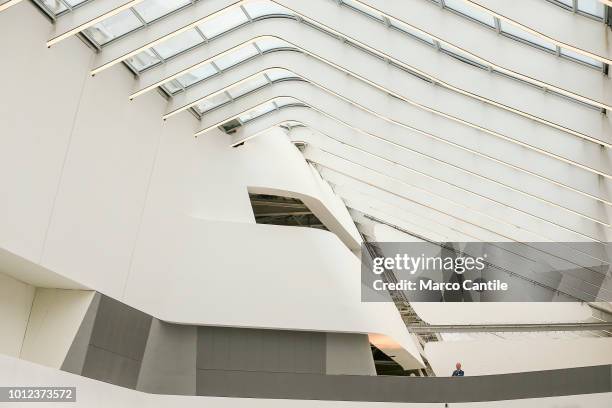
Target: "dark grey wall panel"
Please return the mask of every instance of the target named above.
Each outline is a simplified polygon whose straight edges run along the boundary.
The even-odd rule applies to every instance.
[[[230,370],[276,372],[316,373],[325,374],[325,360],[326,344],[325,333],[250,329],[215,327],[198,327],[198,338],[197,368],[201,370]]]
[[[102,295],[95,293],[91,303],[78,330],[61,367],[62,370],[76,374],[82,375],[83,367],[89,346],[90,340]]]
[[[139,361],[141,361],[143,356],[152,319],[151,316],[144,313],[103,295],[98,308],[98,312],[91,338],[91,344],[102,349]]]
[[[324,400],[335,401],[407,402],[420,403],[473,402],[507,400],[596,393],[612,392],[612,366],[607,366],[590,367],[499,375],[463,377],[408,377],[299,374],[295,373],[271,373],[236,371],[198,370],[197,377],[197,395],[245,398]]]
[[[346,333],[326,333],[326,373],[332,375],[376,375],[376,371],[368,337],[366,334]]]
[[[136,388],[141,363],[144,353],[152,319],[150,316],[113,299],[105,296],[101,296],[82,371],[82,375],[99,380],[129,388]]]
[[[128,388],[134,389],[137,383],[141,362],[94,346],[90,344],[82,374],[83,376]]]
[[[272,389],[276,389],[276,393],[281,399],[288,395],[292,396],[291,399],[312,399],[311,387],[315,384],[323,385],[327,376],[319,374],[276,372],[238,371],[218,370],[204,370],[198,369],[197,376],[197,395],[206,396],[234,396],[238,394],[249,397],[258,398],[263,393],[268,394]],[[305,389],[301,384],[306,384]]]
[[[197,328],[193,326],[184,326],[162,322],[157,319],[153,319],[138,379],[137,389],[146,392],[160,394],[189,395],[196,395],[196,354]]]
[[[102,295],[96,295],[85,316],[62,367],[64,370],[129,388],[137,388],[150,393],[159,393],[250,398],[396,402],[430,403],[492,401],[612,392],[612,366],[602,366],[488,376],[448,377],[403,377],[360,375],[325,375],[326,371],[338,373],[348,370],[367,370],[369,363],[366,358],[367,338],[363,335],[230,328],[183,326],[160,322],[143,313]]]

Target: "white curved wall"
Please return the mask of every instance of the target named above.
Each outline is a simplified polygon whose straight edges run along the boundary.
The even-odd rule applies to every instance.
[[[313,330],[339,332],[379,333],[391,338],[414,356],[418,356],[418,351],[392,303],[361,303],[359,260],[331,233],[312,229],[242,223],[221,222],[184,217],[164,226],[163,232],[153,226],[144,230],[137,249],[123,300],[164,320],[178,323]],[[398,357],[405,364],[414,366],[419,357],[410,362],[408,356]]]
[[[0,47],[8,58],[0,67],[1,77],[12,78],[4,91],[16,96],[13,104],[3,104],[0,110],[1,135],[0,174],[3,196],[0,205],[0,247],[66,278],[134,306],[161,319],[184,323],[383,334],[388,347],[403,346],[404,352],[396,358],[408,368],[422,365],[415,345],[392,304],[364,304],[360,302],[359,261],[347,247],[356,250],[361,239],[344,206],[280,131],[271,133],[240,149],[229,148],[229,136],[217,131],[197,140],[192,137],[197,124],[188,114],[166,123],[159,119],[167,103],[153,92],[130,103],[128,99],[134,80],[125,68],[119,65],[92,78],[87,75],[94,54],[76,38],[70,38],[48,51],[44,44],[51,26],[27,1],[0,13]],[[329,232],[255,225],[247,188],[253,187],[299,195],[342,240]],[[241,279],[251,283],[241,291],[230,286]],[[30,283],[38,284],[46,277],[28,276]],[[19,27],[26,19],[32,27],[25,33]]]
[[[138,307],[151,314],[176,322],[283,328],[382,333],[397,340],[417,362],[418,352],[391,304],[360,304],[358,286],[346,287],[346,279],[358,278],[358,261],[332,233],[255,225],[248,197],[248,188],[282,191],[300,196],[353,250],[360,238],[341,202],[279,131],[264,135],[235,150],[229,147],[230,137],[215,131],[197,140],[191,137],[199,126],[189,115],[180,115],[165,123],[158,119],[166,110],[166,102],[153,92],[129,102],[134,78],[120,65],[91,78],[92,52],[74,37],[48,50],[44,43],[52,26],[27,1],[0,13],[0,49],[4,50],[0,73],[5,79],[4,90],[11,100],[0,105],[0,186],[0,247],[60,275]],[[560,305],[499,305],[485,305],[490,314],[484,316],[481,305],[462,305],[462,312],[449,314],[446,305],[414,306],[426,321],[433,323],[532,321],[582,320],[589,317],[586,308]],[[263,277],[270,279],[253,281],[257,287],[236,300],[221,290],[237,280]],[[274,297],[277,306],[253,304],[252,295]],[[41,284],[45,272],[28,276],[30,283]],[[294,285],[296,276],[310,278],[310,286]],[[191,286],[192,279],[202,279],[203,288]],[[324,306],[337,308],[339,313],[330,313]],[[281,282],[294,290],[283,292]],[[23,21],[29,22],[27,31],[22,30]],[[315,258],[304,249],[320,254]],[[214,277],[216,286],[205,280]],[[223,255],[232,262],[220,262]]]

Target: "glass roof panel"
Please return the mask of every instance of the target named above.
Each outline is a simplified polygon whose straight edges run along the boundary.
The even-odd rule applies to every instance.
[[[273,49],[284,48],[289,48],[287,47],[294,48],[290,44],[285,41],[275,37],[269,37],[256,42],[258,48],[263,52],[269,51]]]
[[[391,25],[399,30],[419,39],[428,43],[432,45],[434,44],[434,40],[429,36],[423,34],[415,30],[411,27],[400,21],[395,20],[391,20]]]
[[[180,85],[176,80],[171,80],[163,85],[164,90],[169,94],[173,94],[181,90],[182,89]]]
[[[529,43],[529,44],[538,46],[538,47],[553,51],[557,50],[556,49],[555,45],[543,39],[538,36],[532,34],[504,21],[500,21],[502,33],[509,34],[509,35],[523,40]]]
[[[191,3],[191,0],[146,0],[134,6],[134,8],[147,23],[151,22]]]
[[[258,54],[257,50],[253,44],[248,44],[235,50],[230,53],[223,56],[219,58],[214,61],[215,64],[219,69],[224,70],[241,62]]]
[[[577,60],[598,68],[603,68],[603,63],[597,60],[584,55],[580,54],[568,49],[562,48],[561,49],[561,55],[568,57],[572,59]]]
[[[262,74],[245,82],[235,86],[231,87],[228,91],[232,98],[237,98],[268,84],[267,80],[265,78]]]
[[[200,102],[196,107],[199,112],[203,113],[230,101],[229,97],[226,93],[222,93],[206,99]]]
[[[39,0],[49,11],[56,15],[63,12],[67,10],[67,7],[59,0]]]
[[[141,22],[132,11],[128,9],[118,14],[108,18],[88,28],[84,31],[89,37],[91,39],[100,45],[104,45],[110,41],[136,29],[142,26]]]
[[[205,79],[215,74],[217,71],[210,62],[206,64],[183,75],[176,79],[185,87],[187,87]]]
[[[170,38],[152,48],[163,58],[166,59],[188,49],[204,42],[204,40],[200,34],[194,29],[192,29]]]
[[[297,78],[296,74],[288,70],[279,68],[275,68],[270,70],[265,73],[272,82],[290,78]]]
[[[239,116],[240,121],[245,123],[256,118],[272,111],[276,108],[273,102],[267,102],[262,104]]]
[[[360,12],[376,19],[380,21],[383,21],[382,15],[374,10],[353,0],[342,0],[342,4],[344,4]]]
[[[255,2],[251,2],[244,5],[247,12],[252,19],[258,18],[263,16],[276,15],[294,15],[291,11],[282,6],[272,2],[268,1],[257,1]]]
[[[597,0],[577,0],[577,9],[580,11],[603,19],[605,15],[605,9],[604,4]]]
[[[147,49],[134,56],[127,59],[127,61],[136,71],[141,71],[147,68],[156,64],[161,61],[155,53],[151,49]]]
[[[478,21],[491,27],[495,27],[495,22],[493,16],[480,10],[473,7],[461,0],[444,0],[445,7]]]
[[[249,21],[248,19],[240,7],[235,7],[222,14],[199,25],[199,28],[208,39],[210,39]]]
[[[90,0],[64,0],[69,6],[74,7],[83,3]]]

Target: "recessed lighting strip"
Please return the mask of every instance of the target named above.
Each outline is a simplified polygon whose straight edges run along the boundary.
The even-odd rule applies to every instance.
[[[0,12],[1,12],[9,8],[10,7],[15,5],[19,3],[24,0],[8,0],[7,2],[0,4]]]
[[[505,16],[490,9],[472,0],[462,0],[465,2],[480,10],[517,27],[518,28],[526,31],[533,35],[537,36],[558,46],[564,48],[571,50],[575,52],[594,59],[606,64],[612,65],[612,60],[604,57],[571,45],[555,39]],[[603,4],[609,4],[609,2]]]
[[[110,2],[119,3],[107,11],[94,18],[77,24],[71,28],[47,41],[47,47],[50,47],[60,42],[65,39],[78,33],[106,19],[122,12],[140,3],[145,0],[133,0],[125,2],[125,0],[106,0],[106,2]],[[99,11],[102,7],[103,2],[98,1],[88,3],[63,18],[78,19],[78,13],[92,12],[87,7],[96,7]],[[108,7],[108,3],[104,4],[104,6]]]
[[[121,62],[147,49],[155,46],[163,42],[168,39],[176,36],[194,28],[197,26],[222,15],[226,14],[248,2],[250,0],[241,0],[220,10],[214,12],[204,17],[198,19],[186,25],[142,46],[136,48],[131,51],[109,61],[91,70],[90,74],[93,76],[112,66]]]
[[[480,96],[452,85],[422,71],[408,65],[359,41],[349,37],[352,42],[375,54],[387,59],[438,84],[454,91],[538,122],[597,144],[610,148],[612,143],[587,135],[520,110]],[[138,53],[143,50],[161,42],[170,37],[187,30],[206,20],[213,18],[234,8],[239,7],[250,0],[242,0],[237,3],[181,28],[171,34],[162,37],[119,58],[109,62],[93,70],[92,75],[114,64]],[[274,0],[268,0],[290,10],[300,18],[319,28],[342,38],[347,38],[343,34],[304,15],[298,11],[286,6],[282,1]],[[184,70],[180,72],[130,95],[131,99],[153,89],[158,86],[188,71]],[[287,41],[289,43],[300,50],[348,73],[349,71],[339,66]],[[568,96],[574,95],[567,91],[548,85],[548,87]],[[359,76],[351,74],[379,88],[384,89],[371,81]],[[456,118],[453,118],[471,126],[477,126],[480,130],[484,128]],[[412,104],[414,103],[399,95],[393,95]],[[609,106],[595,101],[591,102],[603,107]],[[432,109],[423,107],[433,113],[441,113]],[[584,102],[592,100],[581,97]],[[188,68],[193,69],[201,64]],[[259,36],[258,38],[275,36]]]
[[[388,94],[419,108],[481,131],[505,140],[522,146],[538,152],[545,155],[562,161],[568,164],[574,165],[582,169],[612,180],[612,175],[601,172],[595,169],[574,161],[523,142],[456,117],[428,107],[408,99],[386,88],[384,88],[369,80],[353,73],[298,46],[286,40],[284,41],[305,54],[325,63],[374,87],[384,93]],[[322,86],[315,81],[296,72],[291,69],[280,66],[280,68],[284,68],[293,73],[297,76],[351,104],[355,104],[353,101]],[[179,109],[184,110],[200,102],[210,95],[207,95],[192,103]],[[205,129],[196,133],[195,136],[205,133]],[[374,112],[371,113],[386,120],[388,120]],[[233,85],[227,86],[224,90],[232,87]],[[605,142],[598,141],[599,145]],[[171,112],[170,116],[175,114]]]
[[[474,172],[430,156],[408,147],[386,139],[380,136],[372,134],[343,121],[312,106],[302,102],[308,106],[308,108],[360,134],[380,140],[385,143],[413,152],[415,154],[457,169],[462,172],[478,177],[518,193],[569,212],[586,219],[609,228],[612,227],[609,223],[602,221],[568,208],[551,201],[517,189]],[[291,120],[287,119],[279,122],[265,129],[247,137],[232,142],[231,147],[234,147],[263,133],[278,125]],[[327,133],[318,129],[316,125],[303,120],[292,119],[292,121],[300,123],[309,128],[317,131],[323,134]],[[455,185],[442,179],[421,172],[417,170],[411,170],[417,172],[431,178],[448,184]],[[333,137],[329,136],[331,139],[348,146],[355,147]],[[480,195],[469,190],[460,188],[473,194]],[[253,120],[259,119],[259,116]],[[368,154],[373,154],[369,151]]]
[[[397,21],[409,27],[420,34],[429,38],[460,53],[464,53],[472,58],[482,65],[489,66],[495,70],[545,89],[552,90],[570,98],[611,111],[612,106],[567,90],[559,87],[519,73],[496,64],[473,53],[457,46],[441,38],[423,30],[403,20],[378,9],[370,6],[358,0],[352,0],[372,12],[382,15],[392,21]]]
[[[449,141],[411,126],[383,116],[351,101],[338,94],[334,94],[332,90],[330,93],[362,110],[379,118],[385,121],[434,139],[446,144],[451,145],[462,150],[470,152],[476,155],[524,173],[530,174],[538,178],[574,192],[584,196],[612,206],[612,202],[583,191],[578,190],[570,186],[517,166],[489,156],[482,153]],[[256,108],[252,107],[198,131],[193,135],[196,137],[217,128],[221,125],[238,117]],[[330,115],[315,108],[310,104],[294,96],[288,95],[277,95],[265,101],[255,107],[260,106],[280,97],[289,97],[297,100],[307,106],[311,107],[326,116],[338,120],[340,120]],[[347,126],[354,127],[345,122],[341,122]]]

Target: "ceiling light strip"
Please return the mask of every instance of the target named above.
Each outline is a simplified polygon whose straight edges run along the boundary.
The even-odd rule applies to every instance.
[[[145,87],[131,94],[128,98],[131,100],[148,92],[172,80],[176,79],[189,72],[205,65],[226,55],[230,54],[234,51],[246,46],[253,44],[257,41],[272,38],[279,38],[272,36],[265,35],[255,37],[244,42],[225,51],[203,60],[195,64],[190,66]]]
[[[8,0],[7,2],[0,4],[0,12],[1,12],[9,8],[10,7],[15,5],[19,3],[24,0]]]
[[[328,115],[314,107],[308,107],[334,121],[339,123],[358,133],[375,138],[385,143],[410,151],[415,154],[451,167],[460,171],[493,183],[517,193],[569,212],[573,214],[609,228],[612,227],[610,224],[596,219],[548,200],[517,189],[469,170],[463,168],[412,149],[408,147],[386,139],[350,125],[334,116]],[[380,157],[383,159],[429,178],[449,185],[470,193],[498,203],[501,205],[507,205],[480,194],[456,185],[442,179],[385,158]],[[295,120],[297,122],[337,142],[352,148],[377,157],[377,155],[330,136],[315,125],[309,124],[303,121]],[[279,122],[246,138],[241,139],[232,143],[230,147],[235,147],[281,124],[292,120],[287,119]],[[514,209],[551,223],[557,225],[562,228],[567,228],[516,208],[510,207]]]
[[[50,47],[60,42],[65,39],[78,33],[108,18],[118,14],[140,3],[145,0],[131,0],[112,9],[92,19],[79,24],[47,41],[47,47]],[[88,7],[95,6],[101,9],[102,3],[100,2],[89,2],[84,7]],[[70,17],[75,18],[73,14],[85,11],[84,8],[81,10],[77,10],[64,18]]]
[[[569,49],[575,52],[612,66],[612,60],[594,53],[590,52],[555,39],[518,22],[494,11],[472,0],[462,0],[465,2],[480,10],[508,23],[513,25],[518,28],[526,31],[533,35],[537,36],[543,39],[563,48]]]
[[[371,137],[377,138],[384,143],[390,144],[401,149],[410,151],[417,155],[425,157],[430,160],[437,161],[462,172],[493,183],[530,198],[533,198],[541,202],[558,208],[606,227],[611,228],[611,224],[601,221],[560,205],[556,203],[522,191],[497,181],[488,178],[482,175],[462,168],[442,160],[434,158],[405,146],[376,135],[359,130],[359,132]],[[472,191],[466,188],[460,187],[441,178],[436,177],[396,162],[365,150],[330,136],[327,136],[331,139],[348,147],[390,162],[422,175],[426,177],[443,183],[448,185],[495,202],[501,205],[505,204],[478,193]],[[308,127],[317,131],[322,134],[326,134],[311,125]],[[511,208],[526,213],[524,210],[509,206]],[[528,213],[534,217],[541,218],[531,214]]]
[[[357,186],[348,187],[349,190],[353,190],[358,192],[364,194],[361,185],[365,185],[375,190],[379,190],[407,201],[413,201],[390,191],[386,190],[381,187],[359,179],[354,178],[352,175],[347,175],[324,165],[320,167],[325,167],[324,171],[328,171],[332,173],[336,173],[341,178],[347,178],[357,185]],[[579,266],[581,265],[563,256],[529,245],[533,241],[529,242],[521,241],[516,242],[522,242],[526,246],[538,252],[542,252],[554,258],[560,259],[569,263]],[[443,214],[474,226],[479,229],[490,232],[496,235],[501,235],[486,228],[469,222],[422,204],[416,203],[418,205]],[[575,251],[599,262],[608,262],[606,261],[594,256],[572,247],[570,247],[572,251]],[[515,241],[517,240],[502,235],[506,240]],[[557,244],[564,245],[562,241]],[[379,201],[386,202],[386,201],[378,199]],[[311,160],[312,164],[317,164]],[[337,184],[334,180],[332,183]],[[329,177],[325,179],[329,181]],[[333,177],[337,177],[334,174]]]
[[[241,0],[233,4],[190,23],[176,30],[131,51],[101,65],[93,69],[90,73],[93,76],[104,70],[133,56],[147,49],[155,46],[170,38],[174,37],[210,20],[230,12],[235,8],[239,7],[248,2],[250,0]]]
[[[425,217],[414,214],[414,211],[408,210],[386,200],[378,197],[370,193],[366,193],[359,189],[348,187],[341,187],[339,194],[334,188],[334,192],[341,197],[356,203],[364,200],[375,203],[372,205],[364,204],[370,209],[372,209],[382,214],[388,219],[396,218],[406,224],[414,225],[418,227],[436,234],[446,236],[447,240],[443,242],[456,241],[447,235],[448,233],[461,235],[477,241],[482,241],[482,239],[466,232],[460,230],[453,226],[446,225],[440,222],[436,222],[432,217]],[[389,214],[386,210],[381,209],[376,206],[377,203],[387,207],[391,207],[401,215]],[[414,219],[425,220],[428,225],[421,225],[417,224],[413,221],[409,221],[410,218]],[[433,224],[439,228],[451,230],[442,232],[431,231]],[[323,178],[329,183],[329,179]],[[361,211],[353,207],[356,211]],[[462,238],[462,242],[466,241]]]
[[[487,65],[505,74],[530,83],[539,87],[554,91],[576,100],[605,109],[612,109],[612,106],[591,98],[586,97],[576,93],[522,74],[518,72],[505,68],[479,56],[469,51],[454,45],[439,37],[429,33],[401,19],[388,14],[381,10],[370,6],[358,0],[353,0],[376,14],[380,14],[388,19],[397,21],[407,26],[421,34],[434,40],[460,53],[464,53],[474,59],[480,64]]]
[[[443,201],[451,203],[451,204],[476,213],[499,224],[505,225],[517,230],[522,230],[539,237],[538,240],[544,242],[554,242],[554,240],[549,239],[541,235],[517,226],[504,220],[498,219],[450,199],[445,198],[401,180],[365,166],[342,158],[326,151],[318,149],[328,155],[336,157],[341,160],[347,161],[355,166],[360,167],[370,172],[409,187],[409,188],[418,190],[427,195],[435,197]],[[391,191],[383,187],[370,182],[361,177],[345,172],[333,167],[329,164],[324,164],[319,161],[308,159],[315,163],[334,172],[364,184],[369,185],[379,190],[384,191],[400,198],[413,202],[431,209],[463,222],[477,227],[483,229],[512,241],[518,241],[518,240],[507,236],[502,233],[496,232],[487,227],[482,226],[450,214],[446,212],[415,201],[402,194]]]
[[[386,118],[358,105],[353,104],[358,108],[363,110],[381,119],[399,126],[429,137],[468,152],[493,161],[497,163],[534,176],[538,178],[558,186],[603,203],[612,206],[612,202],[603,199],[581,191],[530,171],[521,168],[494,158],[445,140],[428,133],[396,121]],[[279,95],[269,99],[251,108],[245,110],[236,115],[219,122],[200,131],[196,135],[205,133],[218,127],[227,122],[237,118],[242,115],[258,107],[266,104],[275,99],[282,97],[291,97]],[[350,128],[369,135],[369,133],[361,130],[342,120],[322,111],[308,103],[296,97],[292,97],[315,111]],[[565,210],[575,213],[575,214],[599,223],[605,226],[606,224],[596,220],[590,217],[572,210],[550,201],[533,196],[533,197]],[[512,187],[503,185],[520,193],[527,194]],[[233,143],[233,146],[243,142],[243,140]],[[342,99],[344,97],[338,96]]]
[[[351,163],[356,166],[361,167],[369,171],[411,187],[425,193],[436,197],[444,201],[449,202],[477,213],[483,216],[516,229],[521,229],[527,231],[529,231],[524,228],[504,220],[488,214],[482,211],[450,199],[407,182],[372,168],[363,164],[361,164],[345,158],[334,153],[318,148],[318,149],[326,154]],[[561,228],[578,235],[588,240],[606,245],[607,243],[572,230],[565,227],[559,226]],[[533,234],[546,241],[555,242],[555,240],[530,230],[529,233]],[[558,225],[546,220],[553,225]]]
[[[549,220],[533,214],[524,210],[517,208],[464,188],[417,170],[408,167],[401,163],[395,161],[362,149],[343,142],[339,142],[351,149],[359,151],[376,159],[381,160],[393,165],[403,168],[412,173],[416,173],[429,179],[438,181],[463,191],[469,194],[475,195],[483,199],[525,214],[529,217],[534,217],[544,222],[549,223],[576,234],[596,241],[604,244],[604,242],[583,233]],[[534,197],[540,201],[550,204],[554,206],[571,212],[581,217],[582,215],[553,203]],[[593,219],[589,219],[610,228],[610,225],[603,224]],[[344,157],[331,152],[328,152],[339,157]],[[481,179],[486,177],[478,175]],[[330,136],[329,136],[333,140],[337,140]],[[321,150],[326,151],[323,147]],[[520,192],[521,193],[527,195],[527,194]],[[351,159],[345,158],[347,160]]]
[[[509,137],[500,133],[493,131],[441,112],[409,100],[400,95],[396,94],[392,91],[377,85],[364,78],[357,76],[351,72],[341,67],[333,67],[339,69],[348,74],[355,77],[360,80],[365,81],[370,85],[375,87],[386,94],[390,94],[412,105],[430,112],[447,118],[484,132],[491,135],[516,144],[552,158],[604,177],[612,180],[612,175],[607,174],[577,162],[547,151],[543,149]],[[352,105],[353,105],[385,120],[390,120],[389,118],[382,116],[323,86],[309,78],[288,68],[282,67],[302,79]],[[331,62],[327,61],[288,41],[286,42],[306,54],[320,61],[333,66]],[[206,95],[193,102],[180,108],[181,111],[186,109],[199,103],[212,95]],[[230,85],[219,92],[229,89],[235,85]],[[195,134],[198,135],[205,132],[201,131]],[[423,133],[431,136],[429,133]]]
[[[310,23],[322,29],[342,38],[346,38],[370,52],[383,58],[391,61],[403,67],[408,70],[418,74],[437,84],[445,87],[463,95],[470,97],[535,121],[595,143],[612,149],[612,143],[607,142],[573,130],[528,113],[464,90],[439,79],[423,71],[406,64],[389,55],[367,45],[351,37],[348,37],[332,28],[301,14],[297,11],[286,6],[277,0],[270,0],[289,9]],[[330,64],[377,87],[382,88],[373,82],[355,74],[341,67],[336,64],[319,57],[322,60],[326,61]],[[395,94],[393,95],[409,103],[416,104],[399,95]],[[419,105],[433,113],[439,112],[429,108]],[[471,126],[476,126],[481,129],[485,129],[477,125],[469,124]],[[317,57],[312,53],[308,52],[308,54]],[[460,120],[466,124],[470,123],[462,120]],[[446,115],[450,118],[453,117]]]
[[[373,53],[388,59],[409,70],[425,77],[437,84],[441,85],[456,92],[476,99],[527,118],[547,125],[559,130],[609,148],[612,147],[612,143],[607,142],[573,130],[522,111],[480,96],[456,87],[424,72],[408,65],[357,40],[351,38],[352,41]],[[175,78],[209,61],[205,61],[155,83],[131,95],[130,100],[158,86]],[[283,7],[287,8],[300,17],[319,27],[340,37],[344,37],[343,34],[329,27],[315,21],[293,9],[288,7],[276,0],[269,0]],[[339,66],[287,41],[289,43],[298,49],[335,67],[349,73],[349,71]],[[148,48],[154,43],[158,43],[168,38],[169,35],[161,38],[146,46],[140,48],[127,54],[124,58],[134,55],[144,49]],[[221,11],[210,15],[205,18],[212,18],[218,13],[224,13],[233,8],[238,7],[250,0],[243,0],[236,4],[232,5]],[[181,32],[194,26],[200,22],[198,21],[182,28],[174,33]],[[274,37],[285,40],[277,36],[269,35],[263,35],[250,40],[252,42],[257,40],[257,38]],[[481,127],[470,123],[469,126],[476,126],[481,130],[491,133],[492,132]],[[397,97],[410,103],[415,104],[402,96],[397,95]],[[385,89],[370,81],[366,80],[369,83],[381,89]],[[353,73],[350,74],[364,80],[366,79]],[[428,108],[430,112],[442,114],[432,109]],[[612,175],[604,175],[604,176],[612,178]],[[465,125],[470,122],[462,121]],[[100,71],[104,66],[97,68]],[[238,46],[247,44],[249,41]],[[420,105],[425,109],[424,105]]]
[[[531,174],[541,179],[554,184],[560,187],[565,188],[608,205],[612,205],[612,202],[585,192],[576,189],[541,175],[495,158],[446,140],[434,135],[413,127],[383,116],[377,113],[355,103],[338,94],[333,95],[352,104],[358,108],[383,120],[404,128],[408,129],[442,142],[456,147],[462,150],[470,152],[479,156],[510,167],[525,173]],[[256,107],[252,107],[236,115],[219,122],[204,129],[198,131],[193,135],[197,137],[221,126],[222,124],[237,118],[245,113],[247,113]],[[260,106],[275,99],[283,96],[293,98],[329,117],[334,118],[334,117],[313,107],[309,104],[295,97],[282,95],[271,98],[256,106]],[[333,94],[332,90],[328,92]],[[349,126],[346,122],[342,122]]]
[[[590,141],[594,143],[608,147],[612,147],[612,144],[607,142],[573,130],[511,107],[502,104],[461,89],[454,86],[415,68],[411,67],[396,59],[351,38],[352,41],[374,53],[389,59],[398,64],[429,79],[437,84],[444,86],[454,91],[500,108],[542,123],[557,129],[574,135]],[[287,8],[300,17],[332,33],[342,37],[343,34],[317,22],[276,0],[270,0],[283,7]],[[573,95],[580,98],[584,102],[591,100],[564,90],[542,83],[545,86],[571,97]],[[222,11],[209,15],[206,19],[214,17],[219,13],[224,13],[233,8],[238,7],[250,0],[243,0],[238,3],[228,7]],[[161,42],[178,32],[188,29],[202,21],[198,21],[182,28],[172,34],[162,37],[153,43]],[[138,96],[154,88],[153,84],[131,95],[131,98]],[[121,58],[126,58],[149,47],[152,43],[128,54]],[[173,76],[154,84],[158,86],[162,83],[176,77]],[[592,102],[602,106],[608,106],[595,101]],[[514,71],[506,70],[509,75]],[[104,66],[97,68],[101,70]],[[315,56],[313,53],[308,54]]]
[[[227,86],[221,89],[214,92],[208,94],[198,99],[173,110],[163,115],[161,119],[165,120],[177,114],[195,106],[206,99],[212,98],[223,93],[243,84],[264,74],[279,68],[280,67],[271,67],[259,71]],[[293,71],[287,70],[291,73]]]

